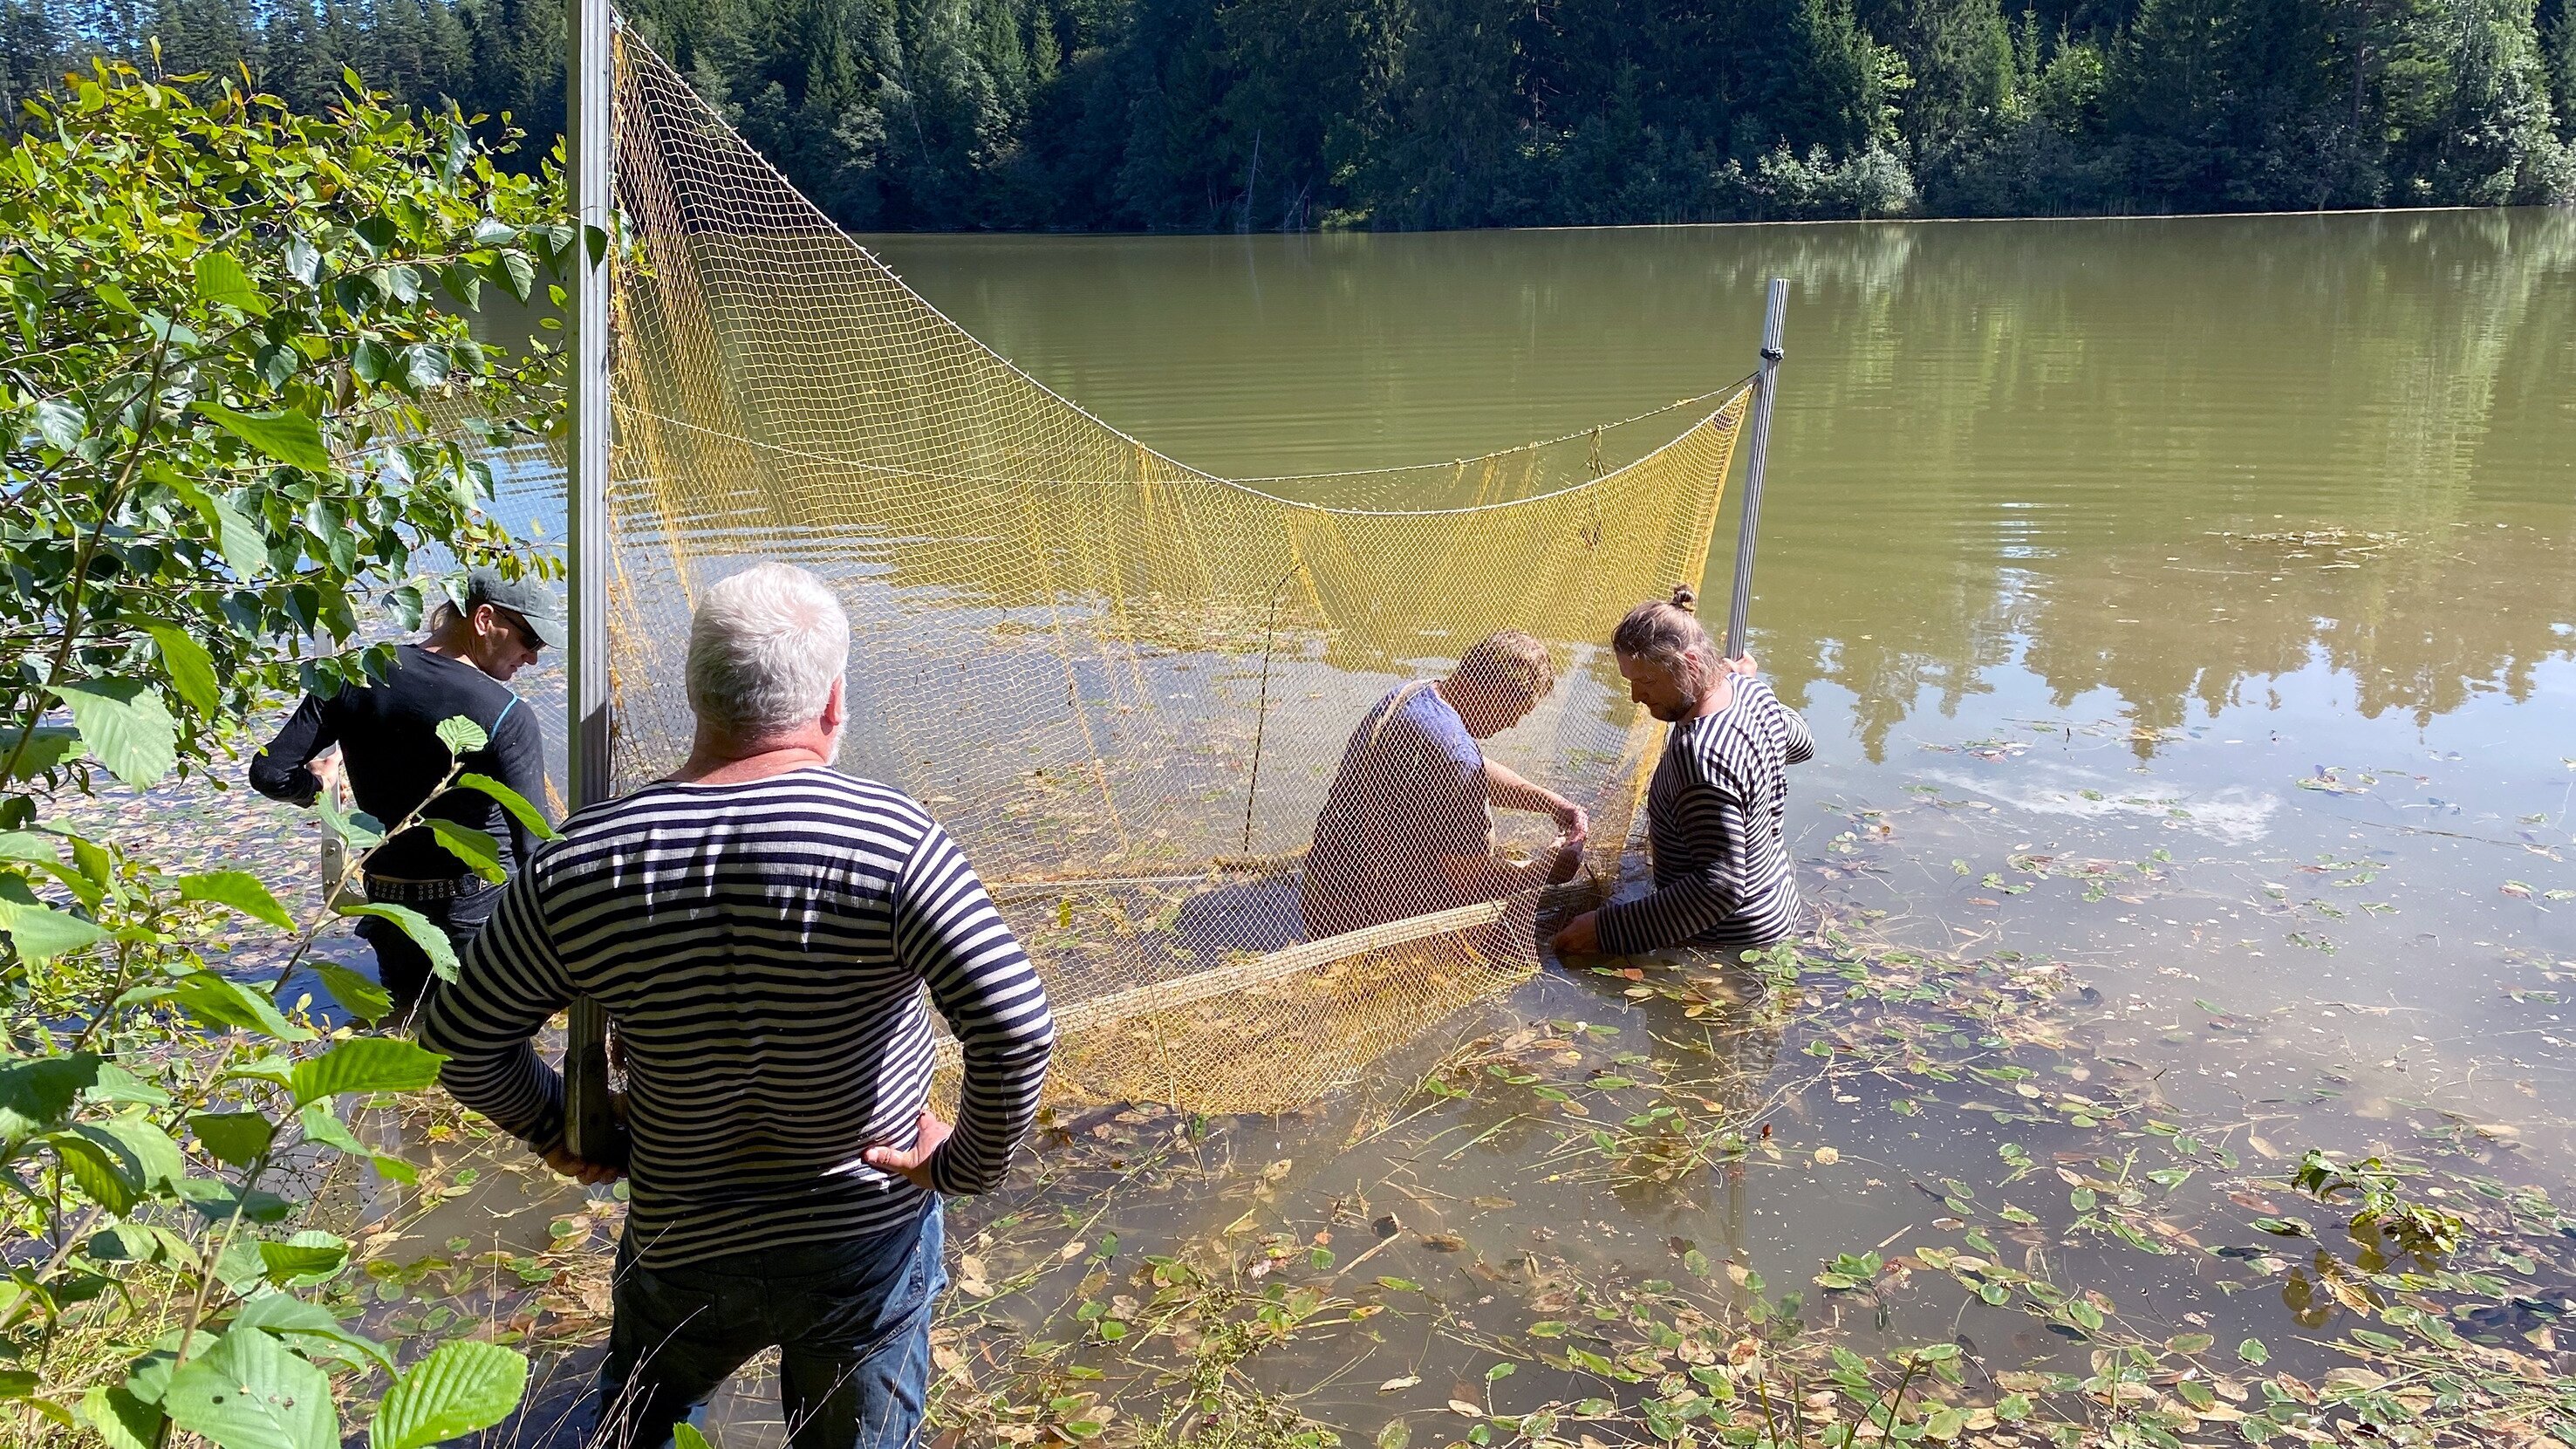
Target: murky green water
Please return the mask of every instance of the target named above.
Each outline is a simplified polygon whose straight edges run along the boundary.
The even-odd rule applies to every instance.
[[[2268,1093],[2329,1056],[2359,1074],[2349,1092],[2424,1096],[2442,1072],[2427,1051],[2522,1042],[2545,1064],[2557,1012],[2506,995],[2576,948],[2576,906],[2544,899],[2567,885],[2576,763],[2576,215],[2533,211],[2290,218],[1680,229],[1282,238],[873,238],[872,246],[936,305],[1044,381],[1188,463],[1234,475],[1380,465],[1564,432],[1703,390],[1750,368],[1766,275],[1793,281],[1754,614],[1756,652],[1824,744],[1799,775],[1798,848],[1813,881],[1831,886],[1845,806],[1905,811],[1897,836],[1831,894],[1951,935],[2079,961],[2144,1015],[2200,996],[2236,1013],[2339,1000],[2394,1012],[2345,1018],[2332,1043],[2285,1042]],[[1980,882],[2013,854],[2135,859],[2155,847],[2177,857],[2177,896],[2145,911],[2096,902],[2062,877],[2011,896]],[[2463,1108],[2508,1106],[2510,1072],[2443,1088]],[[1712,610],[1724,599],[1734,520],[1711,555]]]
[[[1291,1281],[1365,1317],[1246,1358],[1233,1380],[1366,1437],[1394,1418],[1464,1434],[1460,1404],[1513,1413],[1605,1395],[1632,1436],[1645,1389],[1558,1355],[1548,1322],[1609,1323],[1677,1290],[1721,1322],[1786,1289],[1859,1349],[1954,1340],[1986,1376],[2082,1362],[2120,1330],[2179,1354],[2159,1374],[2261,1377],[2231,1346],[2251,1337],[2310,1379],[2343,1360],[2312,1344],[2371,1321],[2373,1251],[2280,1181],[2307,1147],[2421,1160],[2454,1204],[2486,1181],[2569,1200],[2576,870],[2576,214],[2487,214],[1258,238],[877,237],[870,244],[936,305],[1046,383],[1184,462],[1237,477],[1402,463],[1566,432],[1710,389],[1751,369],[1764,277],[1793,280],[1754,616],[1756,652],[1821,744],[1793,779],[1792,842],[1808,892],[1851,943],[1849,976],[1812,969],[1784,1016],[1745,972],[1678,958],[1623,976],[1560,968],[1453,1023],[1378,1084],[1285,1119],[1190,1125],[1153,1112],[1077,1117],[1049,1136],[1037,1183],[960,1213],[960,1311],[993,1324],[960,1340],[981,1383],[1193,1412],[1097,1327],[1154,1318],[1140,1254],[1175,1255],[1254,1295]],[[2452,1264],[2496,1276],[2435,1310],[2564,1370],[2549,1323],[2576,1306],[2564,1264],[2498,1237]],[[1962,1251],[2117,1304],[2102,1333],[2012,1286],[1998,1299],[1944,1265]],[[1873,1288],[1815,1279],[1837,1253],[1895,1259]],[[2317,1222],[2318,1242],[2289,1241],[2254,1224],[2274,1214]],[[767,1442],[756,1411],[737,1403],[725,1444]],[[1732,510],[1711,564],[1711,612],[1722,606]]]

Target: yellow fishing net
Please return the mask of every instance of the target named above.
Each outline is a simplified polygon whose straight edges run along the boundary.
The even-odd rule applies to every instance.
[[[1441,675],[1490,631],[1520,629],[1543,641],[1559,682],[1520,723],[1483,742],[1487,755],[1593,810],[1585,867],[1558,895],[1613,876],[1662,728],[1630,704],[1605,641],[1626,608],[1700,575],[1746,393],[1739,386],[1594,432],[1468,460],[1321,477],[1226,481],[1171,461],[1050,392],[950,322],[796,192],[659,58],[629,36],[620,46],[615,187],[631,243],[615,279],[611,515],[614,763],[620,789],[670,771],[690,743],[682,660],[695,591],[756,560],[778,558],[814,570],[839,591],[853,622],[852,726],[841,767],[898,785],[925,803],[966,851],[1044,974],[1065,1031],[1053,1090],[1065,1098],[1161,1101],[1203,1111],[1275,1110],[1310,1099],[1466,1003],[1534,971],[1535,882],[1494,901],[1451,898],[1440,911],[1310,940],[1303,858],[1354,729],[1400,684]],[[1366,801],[1357,847],[1371,876],[1403,881],[1444,867],[1419,857],[1401,779]],[[1544,854],[1556,828],[1545,815],[1498,812],[1496,851]]]

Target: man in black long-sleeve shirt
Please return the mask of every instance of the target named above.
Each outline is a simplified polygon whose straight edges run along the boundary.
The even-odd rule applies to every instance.
[[[315,757],[337,744],[356,805],[390,827],[418,810],[494,836],[505,868],[515,873],[535,843],[516,819],[481,792],[456,788],[428,800],[454,761],[435,731],[443,720],[462,715],[483,729],[489,742],[464,757],[463,769],[495,777],[533,802],[543,799],[542,734],[530,708],[503,683],[564,635],[560,615],[549,593],[533,580],[506,580],[488,569],[470,574],[465,603],[440,607],[427,640],[400,646],[388,677],[372,686],[344,688],[328,698],[309,694],[249,769],[252,786],[269,797],[310,806],[326,783],[313,767]],[[422,826],[401,832],[371,852],[361,867],[368,900],[406,905],[441,926],[460,953],[498,905],[501,887],[485,883]],[[375,948],[382,984],[394,998],[396,1019],[408,1014],[427,986],[429,958],[392,922],[367,917],[357,930]]]

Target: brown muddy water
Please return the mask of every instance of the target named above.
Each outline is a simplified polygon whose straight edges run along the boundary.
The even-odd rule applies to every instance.
[[[963,1442],[1087,1442],[1199,1433],[1212,1442],[1669,1442],[1733,1421],[1965,1443],[2357,1440],[2370,1417],[2457,1443],[2571,1432],[2558,1319],[2576,1310],[2569,1114],[2576,953],[2576,214],[2532,211],[2163,221],[1919,224],[1264,238],[882,237],[870,244],[931,301],[1044,382],[1188,464],[1241,477],[1453,457],[1636,413],[1749,371],[1765,276],[1793,282],[1753,621],[1756,654],[1820,741],[1793,779],[1792,845],[1820,926],[1796,962],[1561,962],[1505,999],[1469,1009],[1351,1091],[1277,1120],[1094,1111],[1056,1119],[1010,1193],[955,1207],[938,1413]],[[614,1201],[551,1187],[461,1122],[402,1124],[451,1196],[396,1213],[365,1291],[381,1324],[478,1313],[541,1342],[594,1335]],[[708,1418],[726,1447],[779,1442],[756,1380]],[[2387,1173],[2320,1198],[2290,1181],[2312,1147]],[[508,508],[559,529],[558,483],[533,462],[514,475]],[[508,1443],[544,1440],[578,1388],[580,1355]],[[1909,1407],[1873,1420],[1909,1349],[1921,1354]],[[1728,575],[1731,507],[1710,567],[1712,610]],[[1727,1363],[1772,1369],[1774,1406]]]

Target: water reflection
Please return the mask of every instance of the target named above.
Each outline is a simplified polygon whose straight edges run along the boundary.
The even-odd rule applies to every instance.
[[[2431,718],[2483,692],[2527,693],[2536,661],[2571,653],[2576,573],[2552,563],[2576,519],[2575,215],[2523,212],[1295,238],[880,238],[877,249],[945,310],[1052,385],[1186,461],[1218,472],[1267,473],[1453,455],[1625,414],[1705,387],[1748,361],[1762,276],[1789,275],[1795,290],[1756,615],[1760,644],[1790,699],[1825,681],[1858,697],[1855,740],[1873,761],[1913,710],[1954,711],[2008,670],[2029,670],[2060,705],[2099,688],[2118,696],[2151,756],[2163,731],[2321,661],[2354,681],[2356,710]]]

